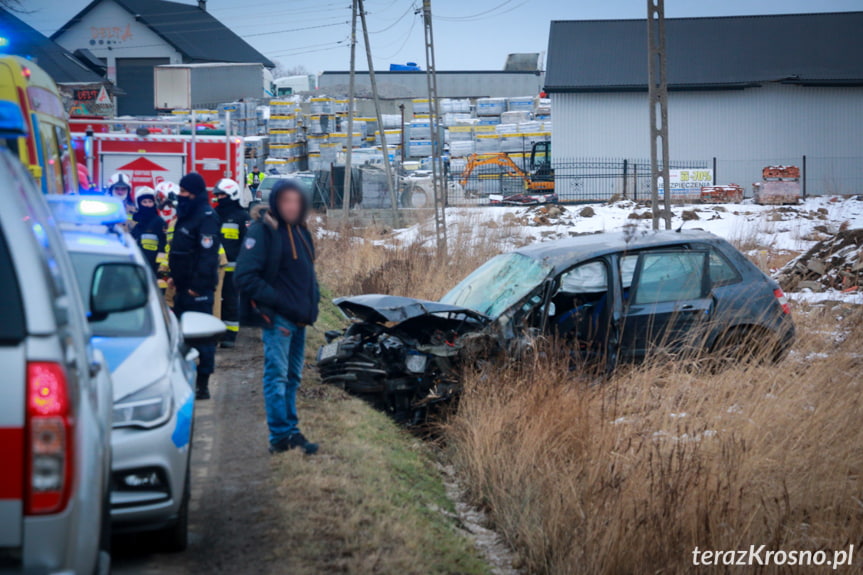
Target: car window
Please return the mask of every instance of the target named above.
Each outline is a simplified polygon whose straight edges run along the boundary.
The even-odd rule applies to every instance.
[[[696,299],[703,297],[706,253],[701,251],[659,251],[640,254],[639,266],[636,271],[636,281],[633,305],[640,305]]]
[[[153,334],[153,319],[149,305],[142,308],[126,312],[112,314],[102,321],[91,322],[93,334],[97,336],[110,337],[143,337]],[[96,268],[99,264],[107,262],[129,262],[129,259],[120,257],[107,257],[103,255],[80,252],[71,252],[71,258],[74,266],[77,281],[84,300],[84,305],[89,314],[89,294],[93,275]],[[127,286],[117,285],[116,290],[123,290]]]
[[[739,273],[725,257],[713,247],[710,252],[710,258],[709,262],[711,282],[713,286],[721,286],[736,283],[742,280]]]
[[[17,343],[24,339],[26,332],[26,326],[24,310],[20,289],[9,251],[9,247],[6,241],[2,228],[0,228],[0,319],[0,344]]]
[[[608,291],[608,284],[607,269],[604,263],[600,261],[594,261],[580,265],[565,273],[561,276],[560,285],[560,292],[576,294],[583,293],[596,293]]]
[[[509,253],[495,257],[479,267],[441,299],[441,303],[468,308],[491,318],[496,318],[523,299],[542,283],[551,271],[553,266],[518,253]]]
[[[622,286],[625,290],[631,287],[638,260],[638,254],[631,254],[629,255],[625,255],[620,258],[620,270]]]

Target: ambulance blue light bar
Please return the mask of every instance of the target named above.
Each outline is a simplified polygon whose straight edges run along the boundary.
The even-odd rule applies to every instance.
[[[82,195],[49,195],[47,199],[55,218],[59,223],[77,225],[97,225],[110,226],[126,222],[126,211],[122,202],[114,198]]]

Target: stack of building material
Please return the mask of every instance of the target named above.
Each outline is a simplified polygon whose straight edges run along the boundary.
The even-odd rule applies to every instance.
[[[309,153],[320,153],[321,145],[328,142],[329,138],[329,134],[309,134],[307,137],[307,148]]]
[[[442,114],[456,113],[469,114],[471,113],[471,103],[469,99],[451,99],[445,98],[440,100],[440,108],[439,112]]]
[[[476,112],[477,116],[486,117],[498,117],[507,110],[507,98],[479,98],[476,102]]]
[[[402,131],[399,129],[386,129],[385,131],[387,143],[388,147],[393,146],[397,146],[401,145],[402,141]],[[382,144],[380,137],[380,132],[379,130],[375,132],[375,142],[378,146]]]
[[[301,145],[298,138],[298,131],[297,116],[293,113],[284,113],[281,115],[271,115],[268,125],[269,129],[270,151],[271,158],[286,159],[297,159],[302,154]],[[284,106],[277,106],[277,110],[284,110]]]
[[[316,97],[310,99],[310,110],[311,114],[333,114],[333,99],[326,97]]]
[[[526,96],[524,97],[512,97],[507,100],[507,107],[508,111],[522,111],[532,115],[534,114],[537,106],[537,98],[532,96]]]
[[[414,116],[419,115],[426,115],[430,114],[430,107],[428,99],[412,99],[413,111]]]
[[[532,113],[524,110],[517,110],[515,111],[508,111],[501,114],[500,119],[501,124],[517,124],[523,122],[529,122],[532,118]]]

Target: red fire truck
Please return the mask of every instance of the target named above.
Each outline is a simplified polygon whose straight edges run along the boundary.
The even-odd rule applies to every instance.
[[[164,180],[176,182],[187,172],[198,171],[211,189],[222,178],[228,177],[242,183],[245,179],[244,158],[244,139],[238,136],[224,135],[184,135],[169,132],[179,132],[177,123],[133,120],[127,121],[113,121],[72,118],[70,122],[73,145],[79,165],[86,166],[94,184],[98,187],[104,187],[113,173],[122,172],[131,176],[133,187],[144,186],[152,187]]]

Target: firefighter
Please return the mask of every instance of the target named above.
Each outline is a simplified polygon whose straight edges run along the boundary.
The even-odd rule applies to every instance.
[[[253,200],[257,199],[257,191],[260,184],[262,183],[266,176],[264,173],[260,172],[259,168],[256,164],[252,170],[247,176],[247,185],[251,192]]]
[[[132,193],[131,178],[126,174],[121,172],[117,172],[110,177],[106,193],[110,196],[122,201],[126,209],[128,218],[130,221],[135,210],[135,206],[132,197]]]
[[[210,203],[206,184],[202,176],[195,171],[183,176],[179,183],[180,191],[177,210],[178,215],[169,254],[170,277],[176,291],[173,302],[174,313],[180,318],[185,311],[193,311],[211,314],[213,310],[214,294],[218,284],[220,237],[220,220]],[[210,399],[209,378],[215,370],[216,344],[207,343],[195,346],[200,355],[196,385],[196,399]]]
[[[165,180],[158,183],[155,188],[157,209],[165,224],[166,239],[164,252],[159,254],[158,259],[159,267],[157,272],[158,284],[164,295],[166,302],[169,306],[173,305],[174,290],[168,286],[169,271],[167,255],[171,244],[177,215],[176,210],[176,204],[180,189],[176,183]]]
[[[240,196],[241,190],[239,184],[233,180],[225,178],[219,181],[212,192],[217,200],[216,209],[221,221],[221,242],[227,260],[221,286],[221,318],[227,327],[227,331],[220,344],[224,348],[234,348],[239,328],[239,297],[235,287],[233,277],[236,264],[236,259],[240,251],[250,219],[248,212],[240,205]]]
[[[136,240],[144,255],[156,275],[160,267],[159,254],[165,253],[166,237],[165,230],[166,224],[160,215],[156,202],[155,192],[151,187],[143,186],[135,189],[135,198],[137,209],[133,217],[135,224],[131,233]]]

